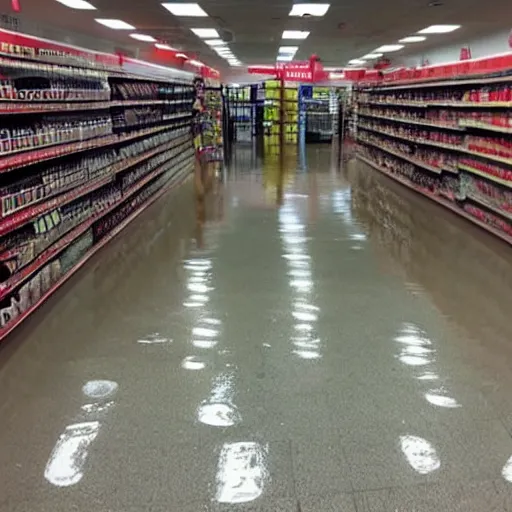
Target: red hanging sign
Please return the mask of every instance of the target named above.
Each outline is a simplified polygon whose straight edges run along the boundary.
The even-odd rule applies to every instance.
[[[471,51],[470,47],[462,47],[460,53],[460,60],[462,61],[471,59]]]

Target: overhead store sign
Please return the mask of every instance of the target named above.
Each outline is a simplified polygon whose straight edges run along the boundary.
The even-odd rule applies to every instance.
[[[309,61],[294,61],[286,63],[278,62],[275,67],[265,66],[249,66],[248,72],[252,74],[267,74],[272,75],[279,79],[287,81],[304,82],[314,82],[323,81],[328,79],[328,73],[325,72],[321,63],[319,62],[317,57],[313,55]]]

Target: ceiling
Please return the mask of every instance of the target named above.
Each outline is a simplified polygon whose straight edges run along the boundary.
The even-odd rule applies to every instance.
[[[358,58],[384,44],[390,44],[432,24],[460,24],[463,28],[451,34],[429,36],[426,42],[408,45],[401,55],[421,52],[432,47],[469,39],[488,33],[509,28],[512,15],[512,0],[441,0],[434,2],[427,0],[389,0],[385,3],[379,0],[333,0],[329,10],[323,18],[292,18],[288,16],[293,0],[199,0],[201,7],[209,14],[208,18],[177,18],[161,6],[159,0],[90,0],[98,11],[81,11],[68,8],[53,0],[20,0],[22,11],[22,22],[43,27],[56,26],[66,33],[67,42],[111,51],[115,48],[123,48],[144,58],[151,45],[135,41],[128,36],[129,32],[112,30],[93,21],[95,17],[118,18],[135,26],[139,32],[151,35],[175,47],[194,54],[197,59],[221,70],[227,65],[203,42],[189,28],[217,28],[225,40],[232,40],[230,47],[237,58],[247,65],[274,63],[280,44],[291,44],[300,46],[295,59],[302,60],[315,53],[322,59],[324,66],[343,67],[351,59]],[[308,30],[312,34],[304,41],[281,41],[283,29]],[[440,6],[428,6],[439,2]]]

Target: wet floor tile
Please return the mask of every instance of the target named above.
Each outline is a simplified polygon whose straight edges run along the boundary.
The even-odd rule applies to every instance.
[[[309,442],[305,440],[293,443],[293,466],[295,481],[296,493],[301,498],[309,495],[320,496],[352,490],[349,467],[344,458],[339,441],[335,436],[331,439],[320,437]]]
[[[466,484],[453,483],[449,485],[440,484],[411,486],[405,488],[385,489],[355,493],[354,497],[358,512],[409,512],[413,510],[417,512],[436,512],[443,510],[454,512],[480,512],[484,510],[491,512],[499,512],[512,510],[512,488],[505,488],[498,482],[486,481]]]
[[[301,512],[315,512],[319,511],[324,512],[356,512],[356,510],[353,496],[350,494],[345,494],[341,493],[337,494],[327,494],[327,493],[321,496],[309,496],[300,500],[300,508]]]
[[[484,420],[467,424],[458,422],[433,424],[408,422],[401,425],[374,424],[372,428],[362,426],[360,432],[342,440],[344,452],[349,465],[353,488],[357,490],[404,486],[423,483],[446,482],[466,482],[500,478],[512,448],[512,440],[499,420]]]
[[[437,208],[358,165],[330,175],[321,151],[313,153],[316,172],[288,171],[282,204],[277,206],[269,168],[252,173],[240,169],[208,199],[205,222],[196,222],[192,189],[183,188],[151,208],[89,264],[0,350],[0,452],[0,512],[91,510],[97,512],[149,510],[284,512],[415,512],[511,510],[512,469],[511,325],[507,307],[512,291],[511,255],[466,224],[457,222]]]

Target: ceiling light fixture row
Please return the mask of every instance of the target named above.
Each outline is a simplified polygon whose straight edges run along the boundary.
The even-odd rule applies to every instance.
[[[277,61],[292,61],[295,55],[299,48],[298,46],[281,46],[278,51]]]
[[[353,59],[349,61],[349,64],[354,65],[361,65],[366,64],[366,61],[382,57],[384,53],[388,53],[398,51],[404,48],[405,44],[422,42],[428,39],[423,35],[413,35],[401,39],[397,42],[402,44],[394,44],[384,45],[376,49],[372,52],[358,59]],[[417,32],[417,34],[443,34],[450,33],[462,27],[459,25],[433,25]]]
[[[231,50],[224,41],[220,40],[212,40],[210,41],[206,40],[205,42],[210,45],[212,50],[216,52],[220,57],[226,60],[232,66],[241,66],[242,64],[236,57]],[[222,44],[219,44],[218,41],[222,41]]]

